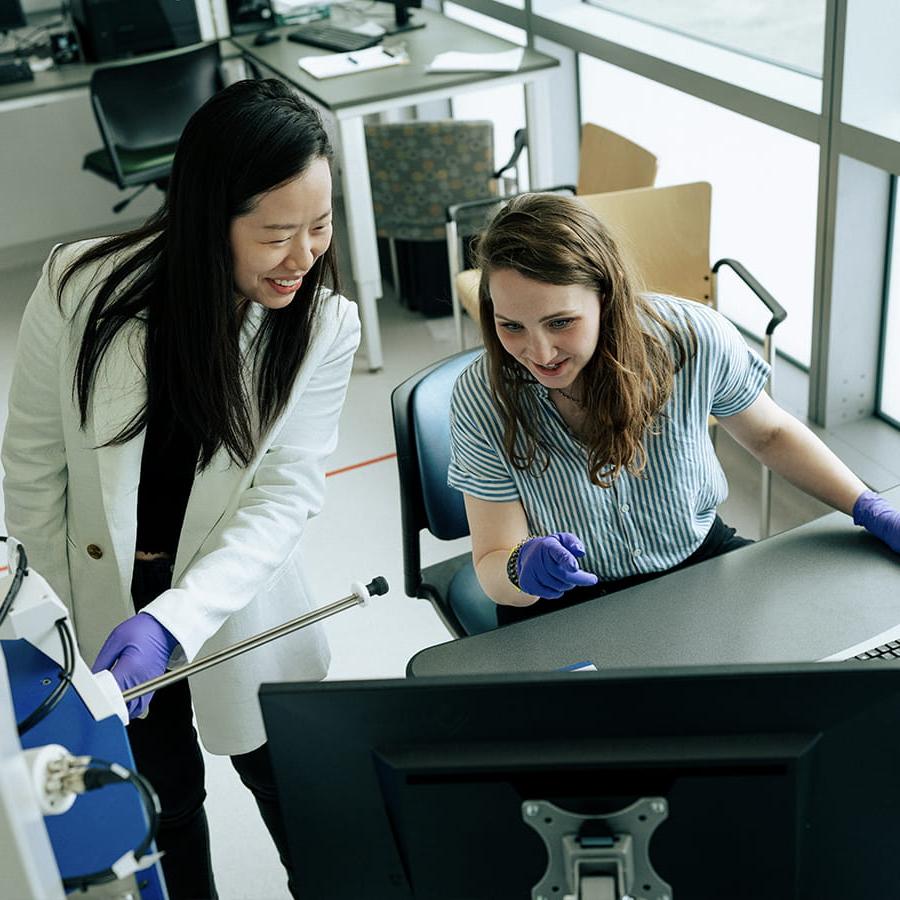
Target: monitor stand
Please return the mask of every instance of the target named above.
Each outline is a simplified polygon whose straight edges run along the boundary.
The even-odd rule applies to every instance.
[[[537,831],[546,845],[549,861],[544,877],[534,887],[532,895],[538,897],[562,896],[586,900],[590,898],[616,900],[642,893],[655,897],[672,897],[672,889],[655,871],[650,861],[648,848],[653,832],[668,816],[667,801],[661,797],[644,797],[625,808],[607,815],[580,815],[566,811],[545,800],[525,800],[522,804],[523,821]]]
[[[412,18],[407,4],[401,0],[395,0],[395,22],[393,27],[387,29],[386,35],[392,35],[418,29],[425,27],[425,23],[417,23]]]

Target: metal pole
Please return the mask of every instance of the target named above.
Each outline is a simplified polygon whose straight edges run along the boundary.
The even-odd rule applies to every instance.
[[[365,605],[370,596],[385,594],[389,589],[386,580],[379,575],[367,585],[354,585],[356,591],[344,598],[237,643],[179,668],[172,670],[123,692],[123,697],[126,703],[144,695],[175,683],[268,642],[293,632],[342,611],[358,605]]]
[[[761,479],[760,539],[769,538],[771,531],[772,485],[772,473],[768,466],[762,466]],[[766,389],[772,397],[774,375],[775,353],[774,337],[773,333],[767,330],[763,344],[763,358],[770,366],[770,374]]]

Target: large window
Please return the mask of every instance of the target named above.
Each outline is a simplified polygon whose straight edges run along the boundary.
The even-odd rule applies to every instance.
[[[821,77],[822,71],[825,12],[825,0],[754,0],[737,4],[730,0],[681,0],[673,3],[669,0],[587,0],[590,4],[665,28],[697,39],[805,74]]]
[[[711,251],[714,259],[727,255],[742,261],[788,310],[788,319],[777,331],[779,349],[805,365],[809,364],[813,298],[818,162],[818,147],[814,144],[588,56],[579,57],[582,117],[631,138],[659,157],[658,185],[708,180],[713,188]],[[751,332],[760,334],[767,319],[763,306],[732,277],[722,275],[719,287],[719,307],[727,316]]]
[[[639,65],[647,65],[652,58],[678,68],[665,74],[692,83],[691,89],[712,89],[725,99],[720,87],[725,84],[760,97],[770,98],[809,112],[819,113],[822,99],[821,65],[822,25],[808,28],[797,41],[784,31],[784,22],[793,20],[787,5],[775,0],[763,0],[737,5],[724,0],[680,0],[676,4],[663,0],[637,2],[614,0],[601,6],[579,0],[531,0],[536,29],[565,29],[572,35],[588,35],[605,44],[599,56],[610,51],[623,58],[631,53],[640,54]],[[741,27],[742,15],[738,9],[758,8],[753,27]],[[800,0],[801,5],[810,4],[822,8],[825,0]],[[677,20],[682,27],[672,27]]]
[[[897,42],[900,35],[900,3],[882,0],[848,3],[842,106],[842,120],[850,125],[900,141],[900,56],[897,52]]]

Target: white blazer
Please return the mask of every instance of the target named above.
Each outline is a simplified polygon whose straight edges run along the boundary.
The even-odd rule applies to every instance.
[[[144,405],[143,326],[138,320],[122,328],[97,369],[89,417],[83,430],[73,393],[74,367],[90,300],[76,313],[76,305],[101,282],[113,264],[108,259],[79,271],[66,285],[61,312],[55,295],[59,274],[88,244],[66,246],[50,269],[49,260],[25,311],[18,340],[2,453],[7,531],[23,542],[31,565],[46,578],[70,609],[82,655],[90,665],[112,628],[134,613],[130,591],[136,536],[136,507],[144,433],[122,445],[101,447]],[[307,612],[312,605],[297,551],[307,519],[319,512],[324,496],[324,463],[336,446],[339,418],[361,329],[355,304],[334,293],[324,300],[308,350],[284,412],[270,428],[250,465],[242,469],[221,450],[193,483],[174,565],[173,586],[145,608],[178,638],[186,660],[214,651]],[[326,675],[330,654],[320,626],[311,626],[258,648],[189,679],[200,733],[209,752],[232,755],[254,750],[266,740],[256,692],[263,681],[318,680]],[[264,318],[264,308],[252,303],[240,338],[246,347]]]

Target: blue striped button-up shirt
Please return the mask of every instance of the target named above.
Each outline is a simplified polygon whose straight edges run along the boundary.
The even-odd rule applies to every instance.
[[[647,466],[639,477],[623,471],[610,489],[590,483],[587,450],[572,434],[543,386],[536,382],[527,385],[527,406],[537,426],[541,442],[549,453],[549,466],[544,472],[515,469],[503,450],[503,430],[490,387],[486,357],[479,357],[461,374],[454,388],[451,410],[451,457],[448,484],[474,497],[489,501],[521,501],[532,534],[572,531],[583,540],[587,551],[581,567],[608,581],[671,568],[689,556],[702,543],[729,488],[708,434],[708,416],[727,417],[747,409],[763,390],[770,368],[743,340],[732,324],[717,312],[696,302],[669,297],[651,296],[660,314],[686,336],[690,327],[696,336],[697,351],[675,376],[672,393],[659,420],[660,433],[646,436]],[[664,337],[661,327],[651,321],[645,326]]]

